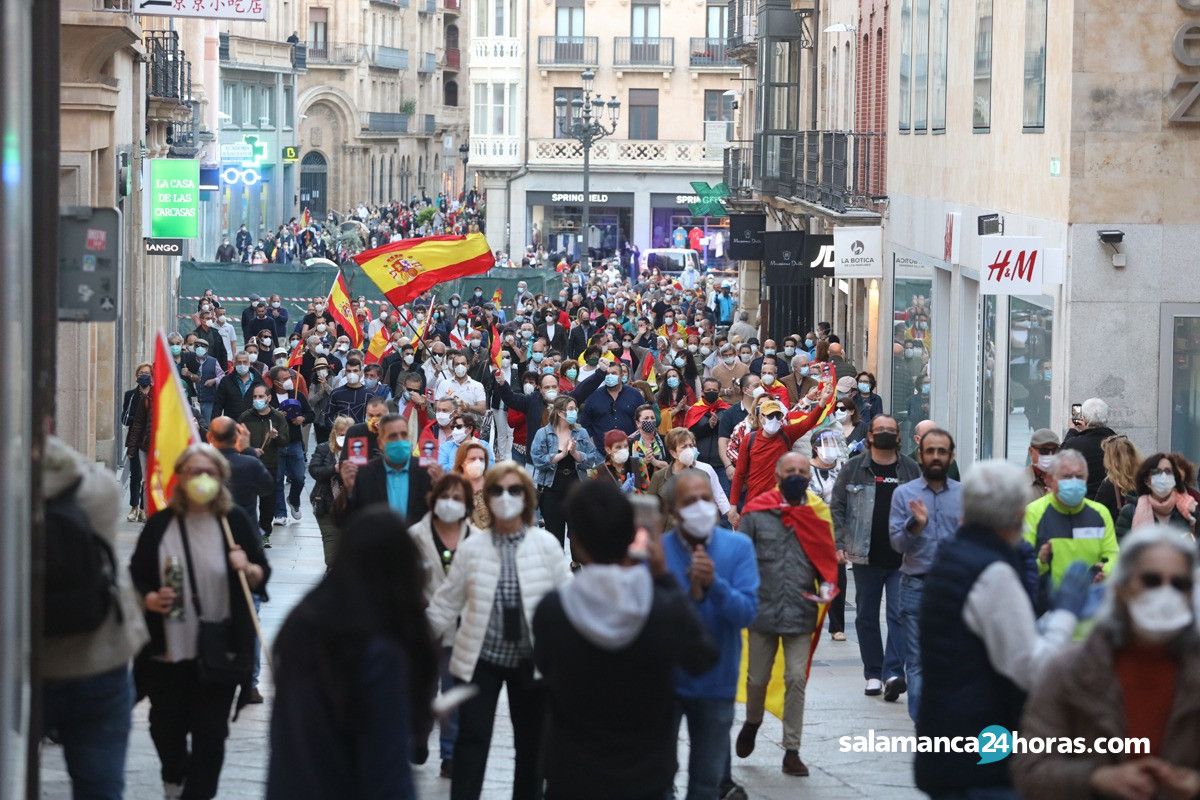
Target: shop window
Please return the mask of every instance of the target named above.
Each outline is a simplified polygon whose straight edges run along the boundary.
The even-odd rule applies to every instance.
[[[982,310],[980,339],[982,343],[981,354],[978,403],[980,436],[978,458],[982,460],[995,457],[994,445],[995,413],[995,375],[997,296],[993,295],[982,296]]]
[[[1028,131],[1041,131],[1045,126],[1047,22],[1047,0],[1026,0],[1024,74],[1023,128]]]
[[[930,367],[933,340],[932,321],[932,285],[931,268],[916,266],[906,268],[897,264],[893,295],[893,328],[892,409],[901,429],[901,440],[906,446],[917,423],[929,418],[931,390]]]
[[[1008,322],[1007,427],[1006,458],[1024,464],[1032,432],[1040,428],[1061,426],[1051,424],[1050,413],[1051,396],[1050,379],[1053,373],[1051,358],[1053,335],[1053,300],[1049,297],[1011,297],[1009,301]]]
[[[658,136],[658,89],[629,89],[629,131],[628,138],[632,140],[656,140]]]
[[[975,45],[973,107],[973,129],[982,132],[990,130],[991,113],[993,0],[976,0]]]
[[[1165,447],[1166,434],[1160,431],[1160,448],[1183,453],[1196,453],[1200,448],[1200,314],[1200,309],[1188,308],[1189,315],[1170,315],[1164,321],[1164,337],[1169,337],[1169,341],[1163,341],[1163,352],[1171,351],[1171,363],[1164,368],[1169,370],[1169,388],[1170,418],[1169,448]],[[1162,419],[1168,419],[1164,413]]]

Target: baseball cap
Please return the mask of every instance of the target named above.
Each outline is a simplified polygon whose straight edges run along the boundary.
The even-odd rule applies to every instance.
[[[849,393],[857,387],[857,382],[855,378],[851,376],[844,376],[838,379],[836,388],[837,392],[842,394]]]
[[[1059,436],[1051,429],[1043,428],[1035,431],[1031,436],[1030,445],[1033,447],[1040,447],[1050,445],[1060,446],[1061,442]]]
[[[779,414],[785,414],[785,410],[781,404],[776,400],[771,399],[763,402],[759,407],[760,416],[765,416],[778,413]]]

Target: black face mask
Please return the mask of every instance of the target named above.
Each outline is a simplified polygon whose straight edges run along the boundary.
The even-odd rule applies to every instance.
[[[713,404],[717,402],[719,396],[719,392],[715,391],[706,391],[702,394],[705,404]]]
[[[803,505],[806,500],[806,495],[810,480],[800,475],[790,475],[781,479],[780,484],[780,491],[789,504],[794,505]]]
[[[899,443],[899,439],[898,434],[890,431],[884,431],[874,434],[871,444],[872,447],[882,450],[893,450],[897,448]]]

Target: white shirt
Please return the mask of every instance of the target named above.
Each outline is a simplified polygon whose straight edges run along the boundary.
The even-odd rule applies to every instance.
[[[547,341],[552,343],[555,335],[556,327],[558,327],[554,324],[546,325],[546,335]]]
[[[213,324],[222,339],[228,358],[232,361],[237,352],[236,345],[237,342],[235,329],[231,323],[227,322],[224,324]],[[221,365],[223,369],[226,365]]]
[[[700,470],[708,475],[714,499],[720,513],[726,515],[731,508],[731,505],[712,466],[704,462],[697,460],[691,468]]]
[[[450,397],[459,399],[463,404],[477,406],[486,404],[486,397],[482,383],[466,376],[461,382],[455,378],[440,380],[434,390],[435,401]]]

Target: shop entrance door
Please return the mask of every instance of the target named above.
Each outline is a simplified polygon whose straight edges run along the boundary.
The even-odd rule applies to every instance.
[[[300,204],[301,213],[307,208],[314,219],[323,219],[327,214],[327,174],[328,168],[327,161],[324,155],[316,151],[312,151],[304,155],[301,165]]]

